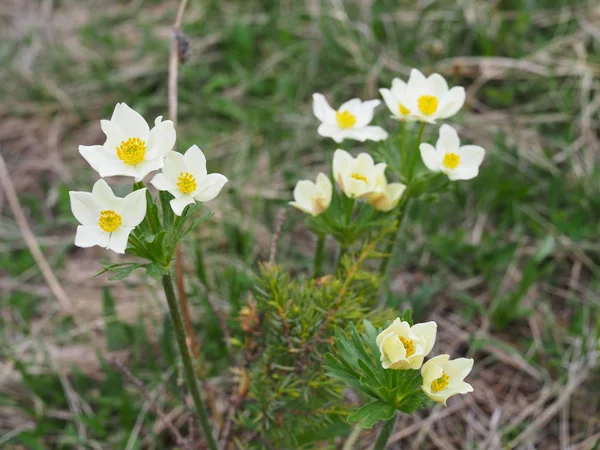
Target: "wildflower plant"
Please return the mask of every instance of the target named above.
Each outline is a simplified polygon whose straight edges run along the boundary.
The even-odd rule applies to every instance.
[[[316,133],[337,143],[330,156],[331,170],[297,182],[289,204],[306,215],[306,224],[317,239],[312,273],[296,276],[274,263],[262,264],[252,280],[251,297],[238,313],[239,326],[226,338],[239,356],[232,371],[238,386],[231,407],[229,424],[221,434],[226,447],[232,433],[242,448],[301,448],[314,446],[317,440],[331,440],[349,432],[348,423],[368,428],[384,420],[374,449],[384,449],[399,413],[410,414],[434,402],[446,405],[448,398],[473,390],[465,380],[473,366],[473,359],[433,356],[437,331],[436,322],[414,323],[410,312],[389,311],[379,306],[380,291],[386,288],[387,270],[410,203],[443,193],[450,183],[476,177],[486,151],[477,145],[461,145],[457,131],[448,124],[436,124],[458,113],[466,100],[463,87],[449,87],[441,74],[426,76],[414,68],[407,82],[395,78],[390,89],[379,90],[397,125],[391,135],[380,126],[370,125],[381,101],[352,99],[333,109],[322,94],[313,94],[313,113],[320,122]],[[80,147],[80,153],[102,177],[123,176],[132,178],[132,192],[119,198],[102,178],[94,184],[91,192],[70,192],[72,210],[79,223],[74,244],[83,247],[97,246],[138,257],[139,261],[104,265],[112,279],[123,279],[139,268],[162,281],[186,377],[206,443],[211,450],[217,449],[188,346],[186,332],[171,278],[171,265],[181,240],[211,215],[202,204],[216,198],[229,180],[222,174],[206,172],[206,157],[196,145],[181,154],[173,150],[176,134],[172,122],[157,118],[152,130],[141,115],[123,103],[117,105],[111,119],[100,122],[107,139],[103,145]],[[337,148],[337,144],[351,141],[367,143],[374,148],[369,152]],[[360,397],[361,405],[349,404],[343,389],[352,388]],[[336,241],[337,262],[330,261],[328,239]],[[147,186],[143,179],[158,169]],[[437,136],[435,147],[427,140]]]

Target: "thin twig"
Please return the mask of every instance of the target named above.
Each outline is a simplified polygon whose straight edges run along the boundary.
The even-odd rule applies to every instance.
[[[272,240],[270,249],[269,260],[269,264],[274,264],[275,262],[278,245],[282,233],[283,225],[287,217],[287,209],[284,209],[278,216],[276,221],[275,230]]]
[[[36,238],[28,224],[26,217],[20,203],[13,183],[1,153],[0,154],[0,183],[6,195],[11,209],[20,231],[27,246],[51,291],[58,300],[61,308],[63,312],[73,311],[73,304],[65,292],[40,249]]]

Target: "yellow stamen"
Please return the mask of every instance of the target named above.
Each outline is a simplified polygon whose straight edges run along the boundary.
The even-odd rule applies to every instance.
[[[406,357],[409,357],[415,353],[415,346],[414,341],[410,339],[405,337],[399,336],[398,338],[404,347],[406,352]]]
[[[126,164],[131,165],[135,165],[141,163],[144,159],[146,151],[146,143],[138,138],[130,138],[120,143],[116,150],[118,158]]]
[[[337,113],[336,111],[336,117],[337,123],[340,128],[345,129],[350,128],[354,126],[356,122],[356,118],[354,115],[347,111],[343,111],[343,112],[338,111]]]
[[[443,390],[448,387],[450,378],[445,372],[443,372],[441,377],[435,380],[431,383],[431,390],[434,392],[438,392]]]
[[[443,165],[448,168],[451,169],[455,169],[459,164],[460,160],[460,156],[454,153],[446,153],[443,160]]]
[[[358,173],[353,173],[349,176],[352,178],[356,180],[361,181],[367,183],[368,181],[367,177]]]
[[[104,231],[111,233],[116,231],[122,224],[122,219],[120,215],[114,211],[110,210],[104,210],[100,212],[100,216],[98,222],[99,227]]]
[[[188,172],[181,172],[178,177],[177,186],[182,193],[186,194],[190,194],[195,191],[197,187],[197,183],[194,176]]]
[[[418,100],[418,106],[422,113],[427,116],[434,114],[437,110],[438,106],[438,101],[435,96],[427,95],[422,95]]]
[[[399,111],[401,115],[405,116],[409,114],[410,114],[410,110],[403,105],[404,104],[399,104]]]

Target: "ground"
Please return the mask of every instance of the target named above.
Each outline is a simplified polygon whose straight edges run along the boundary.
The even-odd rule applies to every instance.
[[[598,131],[600,47],[600,8],[595,1],[539,0],[470,0],[466,1],[330,0],[191,1],[182,23],[190,43],[188,60],[180,71],[178,150],[197,143],[207,155],[210,170],[224,173],[231,180],[225,193],[210,205],[216,216],[185,247],[188,274],[194,274],[194,242],[201,239],[209,271],[226,270],[216,309],[238,309],[257,263],[268,259],[272,239],[296,181],[328,170],[335,144],[317,136],[310,95],[321,91],[335,104],[354,96],[371,99],[396,76],[406,78],[411,67],[438,73],[467,89],[467,105],[454,122],[464,140],[482,145],[488,152],[479,177],[471,182],[454,184],[450,195],[414,206],[391,269],[390,307],[412,307],[417,318],[438,321],[440,351],[470,355],[477,361],[470,379],[476,391],[420,417],[402,418],[388,448],[495,448],[592,449],[600,444],[598,341],[600,334],[600,188]],[[157,338],[166,318],[154,281],[139,275],[122,284],[95,277],[101,261],[117,261],[117,257],[99,249],[77,249],[72,245],[76,223],[70,212],[68,190],[87,190],[96,176],[78,153],[77,146],[102,143],[99,119],[109,117],[116,102],[126,102],[151,120],[158,115],[168,116],[167,87],[169,41],[178,1],[56,1],[6,0],[0,4],[0,151],[32,232],[50,266],[46,270],[32,258],[6,189],[6,175],[0,195],[1,282],[0,330],[0,445],[9,448],[165,448],[168,432],[152,412],[156,402],[176,424],[186,420],[187,411],[159,386],[173,374],[168,355],[172,348]],[[277,247],[276,261],[300,274],[310,268],[314,243],[298,212],[288,210]],[[209,338],[215,330],[201,312],[207,306],[191,298],[207,359],[220,350]],[[135,376],[152,387],[145,398],[130,379],[124,389],[114,359],[125,360]],[[65,294],[60,302],[43,277],[55,275]],[[397,130],[381,106],[376,121],[397,136]],[[372,436],[366,431],[355,441],[356,448],[367,448]],[[344,142],[344,148],[355,152],[368,146]]]

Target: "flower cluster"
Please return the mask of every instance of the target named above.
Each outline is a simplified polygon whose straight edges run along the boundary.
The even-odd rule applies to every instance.
[[[473,366],[473,359],[459,358],[451,361],[449,355],[443,354],[432,358],[423,364],[424,359],[431,351],[435,342],[437,326],[435,322],[431,321],[426,323],[412,325],[398,318],[377,336],[376,342],[380,352],[383,369],[408,370],[421,370],[423,382],[421,389],[433,401],[446,405],[447,399],[453,395],[473,392],[472,386],[464,381]]]
[[[190,147],[184,155],[173,151],[176,139],[176,134],[172,121],[164,121],[158,116],[152,129],[141,115],[124,103],[118,103],[110,120],[101,120],[101,127],[106,136],[104,145],[80,146],[78,151],[102,178],[95,183],[91,192],[70,191],[72,212],[80,224],[76,232],[75,245],[82,247],[100,246],[121,253],[125,252],[131,232],[143,222],[147,212],[147,190],[142,181],[149,173],[161,169],[161,173],[155,175],[151,183],[158,191],[167,191],[173,198],[169,201],[174,215],[181,216],[185,207],[192,203],[210,201],[217,196],[227,181],[226,177],[220,174],[207,174],[205,156],[197,146]],[[135,179],[137,190],[123,198],[117,197],[103,178],[121,175]]]

